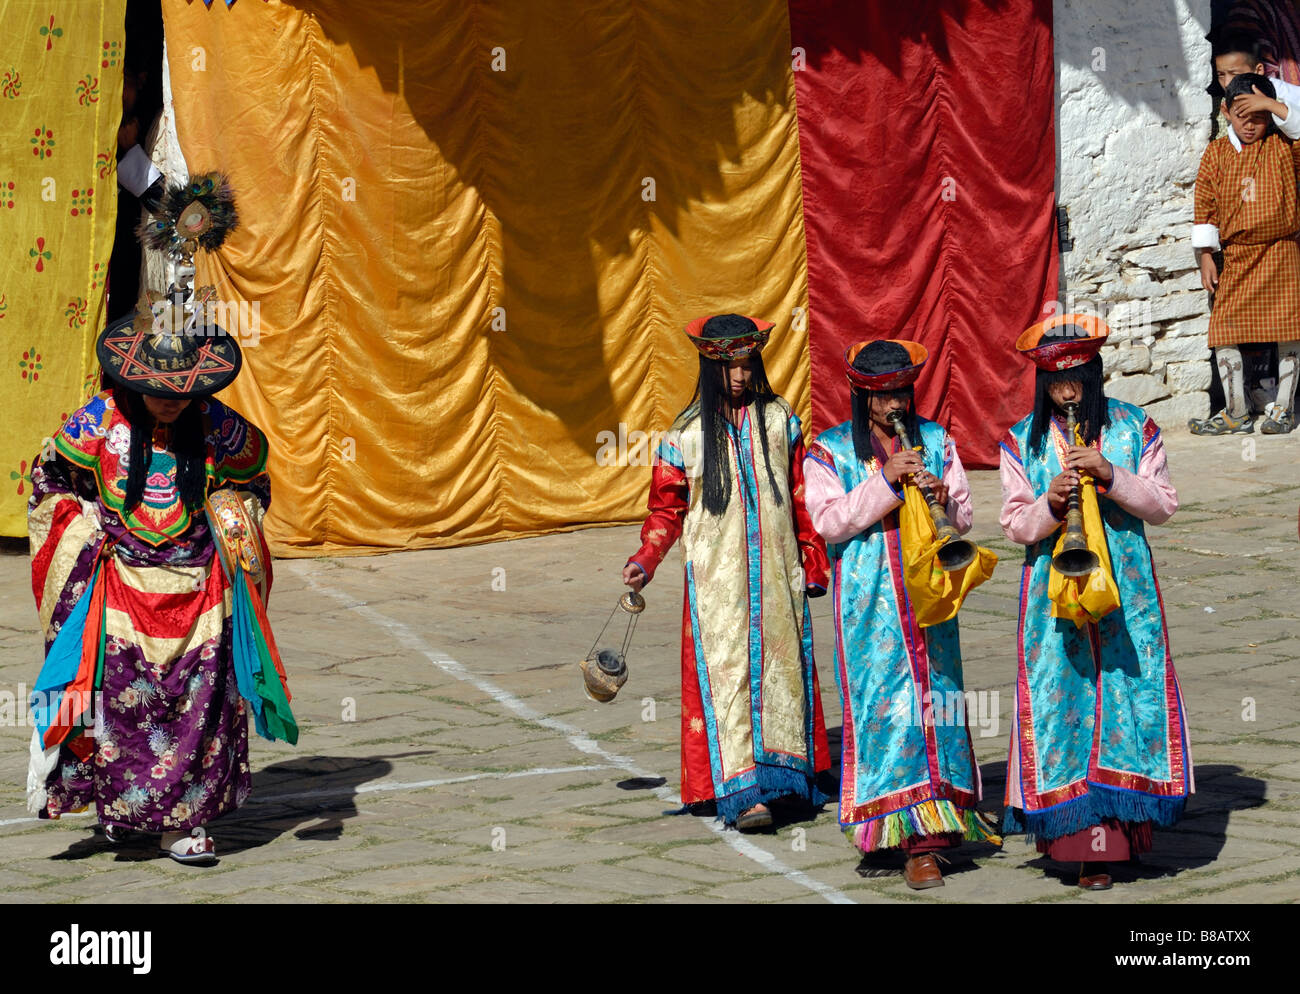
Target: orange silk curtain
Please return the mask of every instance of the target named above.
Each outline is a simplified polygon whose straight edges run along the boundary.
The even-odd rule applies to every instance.
[[[665,430],[695,388],[697,357],[680,329],[698,314],[737,311],[777,322],[766,356],[770,378],[806,419],[809,408],[806,265],[789,30],[785,0],[649,0],[367,2],[202,4],[163,0],[179,136],[191,172],[224,169],[237,192],[242,225],[197,274],[227,301],[256,305],[244,330],[246,370],[222,398],[263,427],[271,438],[274,497],[267,531],[278,554],[296,555],[455,545],[642,518],[650,470],[627,436]]]

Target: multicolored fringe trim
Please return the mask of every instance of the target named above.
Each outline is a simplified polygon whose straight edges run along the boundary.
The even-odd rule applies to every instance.
[[[1155,826],[1168,827],[1181,819],[1186,803],[1186,796],[1171,797],[1147,794],[1131,790],[1110,788],[1089,782],[1087,794],[1039,812],[1026,812],[1010,806],[1006,809],[1002,828],[1005,833],[1026,833],[1030,842],[1040,839],[1051,841],[1091,827],[1112,818],[1127,822],[1151,821]]]
[[[921,836],[960,833],[965,841],[987,841],[1000,846],[1003,841],[977,810],[961,808],[947,800],[928,800],[907,808],[860,823],[843,826],[844,833],[851,843],[864,853],[884,849],[898,847],[906,839]]]
[[[739,816],[754,805],[785,796],[793,795],[806,800],[813,806],[821,805],[830,798],[816,786],[814,778],[802,772],[782,767],[758,764],[756,768],[757,784],[732,794],[716,798],[717,816],[727,825],[733,825]]]

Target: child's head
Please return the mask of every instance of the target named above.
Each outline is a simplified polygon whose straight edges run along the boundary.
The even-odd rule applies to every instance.
[[[1264,74],[1261,44],[1258,38],[1242,31],[1231,31],[1223,34],[1213,43],[1212,50],[1216,82],[1225,91],[1234,77],[1247,73]]]
[[[888,431],[893,431],[887,416],[893,410],[909,411],[914,402],[913,387],[909,385],[900,389],[886,391],[855,388],[852,392],[855,410],[861,420],[870,422]],[[907,349],[893,341],[871,341],[859,351],[852,363],[854,369],[865,374],[872,375],[905,369],[914,363]]]
[[[1079,403],[1077,416],[1086,445],[1100,437],[1102,429],[1110,424],[1107,399],[1105,395],[1102,360],[1099,355],[1082,364],[1064,369],[1050,371],[1040,368],[1036,371],[1034,410],[1029,442],[1031,450],[1042,451],[1049,436],[1048,428],[1052,418],[1064,415],[1063,402]]]
[[[1236,99],[1241,96],[1250,95],[1254,88],[1267,97],[1275,99],[1275,90],[1272,84],[1266,77],[1252,73],[1243,73],[1234,77],[1226,87],[1223,109],[1233,130],[1243,145],[1251,144],[1266,136],[1272,124],[1271,115],[1263,110],[1246,113]]]

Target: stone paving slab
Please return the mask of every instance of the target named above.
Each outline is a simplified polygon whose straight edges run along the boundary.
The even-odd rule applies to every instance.
[[[679,656],[682,580],[676,551],[651,585],[630,651],[631,680],[611,706],[585,699],[577,666],[618,599],[621,564],[638,544],[636,527],[603,528],[454,550],[279,561],[270,612],[290,674],[303,735],[297,748],[253,742],[254,797],[243,809],[211,827],[223,860],[211,870],[177,866],[143,845],[110,848],[85,816],[37,823],[25,811],[23,788],[30,728],[0,720],[0,900],[11,902],[632,902],[1091,903],[1296,901],[1300,878],[1299,608],[1295,596],[1300,437],[1255,438],[1253,450],[1240,439],[1195,439],[1174,429],[1165,439],[1184,507],[1168,525],[1149,529],[1188,715],[1199,789],[1179,827],[1156,833],[1156,848],[1110,892],[1083,894],[1018,836],[1002,848],[969,845],[954,853],[945,888],[912,893],[897,875],[862,879],[830,805],[814,815],[793,813],[772,834],[740,837],[698,817],[678,817]],[[969,598],[961,618],[966,688],[998,693],[994,735],[971,729],[990,813],[1000,810],[1015,667],[1016,595],[1022,553],[997,532],[999,488],[996,472],[973,472],[977,540],[1000,553],[998,572]],[[34,680],[42,658],[23,545],[0,545],[0,691],[16,695]],[[832,667],[830,605],[824,597],[810,604],[826,714],[833,740],[841,725]],[[620,613],[602,641],[615,646],[623,637]]]

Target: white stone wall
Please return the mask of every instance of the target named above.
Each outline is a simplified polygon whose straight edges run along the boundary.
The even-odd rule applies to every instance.
[[[1200,283],[1190,242],[1195,174],[1209,135],[1207,83],[1211,0],[1054,0],[1054,39],[1057,74],[1058,203],[1069,207],[1073,250],[1061,254],[1064,308],[1101,315],[1112,327],[1111,343],[1103,351],[1108,395],[1142,405],[1165,428],[1184,427],[1187,418],[1207,416],[1210,373],[1207,344],[1208,298]]]

